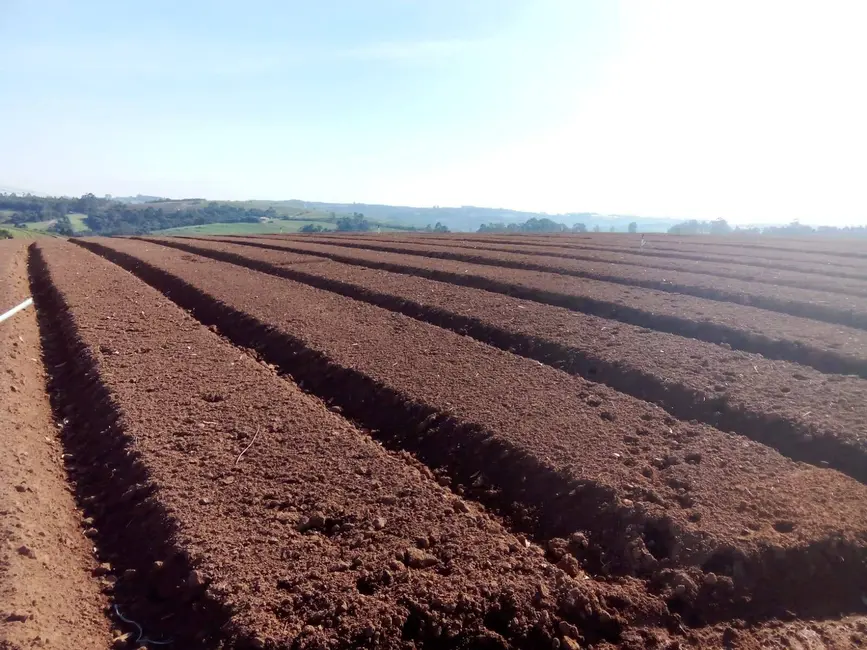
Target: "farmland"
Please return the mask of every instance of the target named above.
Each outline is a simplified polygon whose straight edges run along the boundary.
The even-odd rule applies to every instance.
[[[158,231],[153,234],[166,235],[181,235],[185,236],[202,235],[246,234],[250,235],[265,234],[277,234],[287,232],[296,232],[306,225],[318,225],[328,230],[333,229],[333,225],[317,221],[291,220],[272,220],[261,223],[217,223],[174,228]]]
[[[78,213],[71,213],[68,215],[72,228],[75,233],[84,233],[90,230],[86,222],[86,215]],[[34,234],[45,234],[56,222],[55,218],[50,220],[31,222],[26,223],[26,230],[33,231]]]
[[[0,462],[0,530],[5,541],[0,569],[0,647],[264,649],[315,648],[842,648],[867,646],[867,254],[846,241],[650,236],[644,245],[629,236],[376,235],[228,233],[185,231],[140,237],[0,241],[0,312],[32,295],[36,305],[0,324],[0,424],[16,436]]]

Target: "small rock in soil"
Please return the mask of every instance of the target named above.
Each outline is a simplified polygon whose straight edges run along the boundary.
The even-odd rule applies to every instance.
[[[325,519],[321,514],[315,513],[308,517],[302,517],[297,524],[297,530],[302,533],[312,529],[322,528],[325,523]]]
[[[36,559],[36,554],[33,549],[26,545],[22,545],[16,550],[19,554],[32,559]]]
[[[693,598],[698,593],[698,587],[691,577],[686,572],[680,571],[675,571],[672,576],[671,583],[673,587],[673,591],[676,596]]]
[[[558,628],[561,634],[565,636],[565,637],[578,638],[579,634],[577,627],[570,623],[566,621],[560,621]]]
[[[580,532],[575,532],[570,535],[569,541],[571,546],[578,549],[585,549],[589,547],[589,541],[584,533]]]
[[[439,560],[435,557],[425,553],[419,549],[410,547],[405,550],[405,561],[408,566],[415,569],[427,568],[438,564]]]
[[[130,636],[128,633],[115,637],[112,642],[112,647],[113,647],[119,650],[121,649],[128,648],[128,643]]]
[[[577,577],[582,573],[580,565],[575,557],[567,554],[562,557],[556,566],[572,577]]]
[[[555,561],[559,561],[562,557],[568,553],[568,544],[566,540],[559,538],[552,538],[547,545],[547,549],[549,553]]]
[[[201,572],[197,570],[193,570],[189,575],[188,580],[188,586],[192,588],[198,588],[204,586],[206,581],[204,576]]]
[[[92,572],[93,576],[102,576],[111,573],[112,568],[110,563],[102,563],[94,568]]]
[[[534,596],[534,600],[537,605],[543,605],[550,599],[551,595],[551,591],[549,587],[544,583],[540,582],[537,586],[536,592]]]

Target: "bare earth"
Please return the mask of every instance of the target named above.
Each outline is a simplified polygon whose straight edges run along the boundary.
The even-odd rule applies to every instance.
[[[0,325],[0,434],[3,438],[0,464],[0,647],[11,649],[43,648],[48,649],[89,648],[110,648],[110,626],[103,610],[108,604],[93,573],[96,565],[89,540],[82,534],[81,518],[64,471],[63,452],[47,396],[35,310],[29,308]],[[27,272],[27,252],[24,245],[3,242],[0,246],[0,305],[3,311],[30,296]]]
[[[826,650],[867,647],[867,335],[856,309],[816,302],[816,289],[842,287],[837,296],[867,295],[860,273],[867,260],[851,245],[767,239],[741,246],[725,238],[650,238],[647,251],[629,251],[629,237],[366,236],[260,237],[44,240],[30,245],[0,243],[0,311],[33,294],[36,305],[0,326],[0,511],[0,650],[44,648],[240,650],[435,649],[655,649]],[[678,274],[679,281],[655,288],[634,270]]]

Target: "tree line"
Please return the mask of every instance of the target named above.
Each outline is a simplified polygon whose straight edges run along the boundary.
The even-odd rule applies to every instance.
[[[724,218],[710,221],[689,220],[673,226],[668,230],[668,234],[683,235],[726,235],[730,234],[743,235],[760,235],[793,236],[824,235],[847,237],[867,237],[867,226],[848,226],[844,227],[828,226],[814,227],[802,224],[797,219],[786,225],[758,227],[759,226],[743,227],[737,226],[732,228]]]
[[[548,218],[537,218],[533,217],[523,222],[506,224],[502,223],[491,223],[480,226],[477,232],[482,233],[514,233],[519,232],[542,233],[588,233],[588,227],[583,223],[576,223],[571,227]],[[633,233],[637,232],[637,222],[632,222],[628,224],[628,232]],[[593,227],[593,232],[601,232],[601,228],[598,224]],[[615,226],[610,226],[607,232],[616,232]]]
[[[331,215],[335,219],[337,232],[367,232],[373,230],[377,225],[367,220],[362,213],[354,212],[351,216],[347,216],[336,218],[333,212]],[[408,226],[400,229],[410,231],[446,233],[450,232],[449,228],[439,222],[438,221],[434,226],[428,225],[423,229]],[[303,233],[318,233],[330,230],[319,224],[307,224],[299,230]]]
[[[12,213],[8,220],[14,226],[26,228],[28,223],[54,220],[54,224],[49,230],[68,237],[75,233],[68,215],[77,213],[86,215],[84,221],[95,235],[137,235],[163,229],[217,223],[257,222],[264,218],[278,218],[273,206],[266,209],[240,207],[219,201],[203,202],[196,206],[170,209],[146,204],[133,205],[106,198],[99,198],[92,194],[86,194],[78,198],[23,196],[12,194],[0,194],[0,210]],[[359,212],[339,216],[332,211],[330,216],[339,232],[369,232],[378,226]],[[425,229],[410,227],[401,228],[409,231],[448,232],[448,228],[439,222],[434,226],[428,225]],[[321,232],[328,229],[320,224],[306,224],[300,232]]]
[[[548,218],[537,218],[533,217],[523,222],[506,224],[502,222],[483,224],[477,230],[478,233],[506,233],[523,232],[546,233],[571,232],[586,232],[588,228],[583,224],[576,224],[571,228],[565,224],[556,222]]]
[[[41,221],[56,220],[51,230],[64,235],[73,235],[73,229],[68,215],[76,213],[85,214],[84,221],[93,233],[101,235],[135,235],[168,228],[216,223],[257,222],[262,218],[273,218],[277,215],[273,209],[244,208],[220,202],[208,202],[195,207],[166,210],[155,206],[137,207],[108,199],[99,198],[92,194],[86,194],[78,198],[21,196],[12,195],[0,195],[0,210],[13,212],[8,220],[15,226],[26,227],[27,223]]]

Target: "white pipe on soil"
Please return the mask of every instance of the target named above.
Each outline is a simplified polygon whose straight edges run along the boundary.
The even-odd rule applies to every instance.
[[[6,320],[20,311],[33,304],[33,300],[32,297],[27,299],[20,304],[14,307],[1,315],[0,316],[0,323]]]

